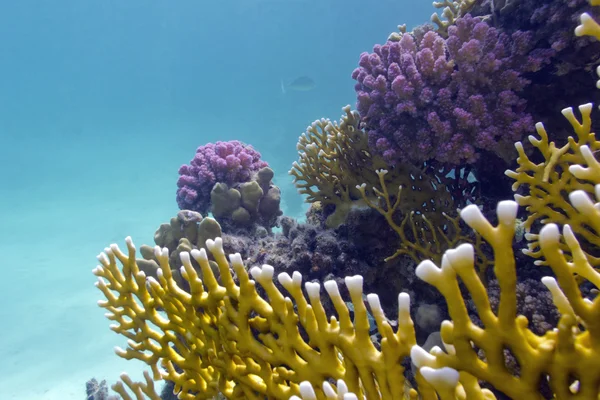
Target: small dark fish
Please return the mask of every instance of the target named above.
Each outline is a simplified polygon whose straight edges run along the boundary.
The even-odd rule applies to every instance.
[[[315,89],[316,85],[313,79],[304,75],[293,80],[286,85],[281,79],[281,87],[282,93],[286,94],[286,90],[299,91],[309,91]]]

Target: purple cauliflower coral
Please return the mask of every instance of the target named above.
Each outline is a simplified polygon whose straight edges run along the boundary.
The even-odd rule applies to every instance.
[[[532,42],[527,34],[516,32],[511,36],[501,33],[487,24],[467,14],[448,29],[447,40],[430,30],[423,34],[404,34],[399,41],[389,41],[384,45],[376,45],[373,53],[361,53],[359,66],[351,75],[356,81],[357,107],[369,137],[369,146],[391,165],[401,162],[421,162],[432,160],[455,165],[475,162],[482,150],[493,152],[502,157],[533,127],[533,118],[525,111],[526,101],[519,95],[530,82],[521,75],[525,72],[537,70],[545,60],[531,56]]]
[[[260,159],[261,155],[251,146],[235,140],[234,141],[211,143],[199,147],[189,165],[182,165],[179,170],[180,177],[177,182],[177,201],[179,208],[196,211],[202,214],[206,214],[210,208],[210,193],[216,183],[224,183],[230,186],[251,180],[253,173],[269,165]]]

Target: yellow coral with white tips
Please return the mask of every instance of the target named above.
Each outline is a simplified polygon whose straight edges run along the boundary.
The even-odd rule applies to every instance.
[[[584,190],[590,194],[594,194],[594,184],[599,183],[600,179],[595,175],[597,171],[593,153],[600,151],[600,143],[592,130],[592,103],[579,106],[581,118],[577,118],[571,107],[563,109],[562,113],[570,124],[575,134],[564,146],[559,147],[552,141],[542,123],[535,124],[539,137],[530,136],[529,141],[545,159],[539,163],[534,163],[526,153],[522,143],[518,142],[515,145],[519,155],[517,161],[519,165],[515,171],[508,170],[504,173],[515,181],[512,187],[514,191],[524,189],[521,194],[515,194],[515,200],[528,211],[528,216],[523,225],[527,232],[528,247],[524,253],[538,259],[537,265],[547,265],[540,250],[539,235],[535,233],[536,223],[555,223],[561,225],[568,223],[575,232],[588,243],[589,251],[600,247],[600,231],[591,230],[587,223],[587,217],[580,214],[567,200],[563,194],[577,190]],[[596,250],[587,255],[594,265],[600,265],[600,260]],[[562,251],[568,252],[568,248],[561,244]],[[584,171],[581,166],[587,163],[589,167]]]
[[[462,211],[461,215],[465,222],[492,243],[496,262],[494,270],[500,286],[500,302],[497,312],[492,311],[486,292],[475,273],[472,248],[468,243],[446,253],[440,269],[428,260],[417,267],[417,275],[437,288],[446,298],[451,319],[442,323],[441,335],[449,353],[445,353],[436,347],[430,354],[415,346],[411,352],[411,357],[427,380],[425,366],[439,372],[438,383],[429,379],[442,398],[493,398],[491,393],[479,388],[477,380],[485,381],[512,398],[543,399],[539,391],[540,380],[546,378],[556,398],[598,399],[600,385],[600,298],[590,300],[582,296],[576,277],[583,277],[598,288],[600,284],[600,275],[589,263],[569,225],[564,226],[564,238],[573,258],[568,262],[559,247],[561,237],[557,225],[547,224],[540,232],[540,249],[556,276],[543,278],[544,284],[548,287],[561,314],[561,319],[556,329],[539,336],[529,330],[527,318],[516,315],[516,269],[511,246],[517,207],[515,202],[505,201],[498,205],[498,226],[492,226],[475,206],[469,206]],[[569,197],[575,209],[595,224],[600,224],[600,204],[594,205],[585,191],[574,191]],[[469,316],[458,285],[459,278],[468,289],[484,327],[475,326]],[[517,377],[506,366],[503,351],[509,349],[519,364],[521,373]],[[445,368],[457,370],[459,384],[454,392],[451,383],[451,374]],[[477,348],[485,353],[485,359],[479,358]],[[600,196],[600,186],[596,190]]]
[[[117,323],[110,328],[129,338],[127,349],[116,349],[119,356],[143,360],[151,366],[155,379],[173,380],[179,399],[208,399],[220,392],[229,398],[282,399],[298,396],[307,399],[391,399],[417,398],[414,388],[406,392],[402,359],[409,354],[421,373],[416,376],[421,399],[494,399],[493,393],[478,384],[482,380],[512,398],[542,399],[539,389],[541,379],[546,379],[556,398],[598,398],[600,385],[600,297],[590,301],[581,294],[576,277],[583,278],[598,288],[600,284],[600,274],[589,263],[569,225],[564,226],[564,240],[573,258],[567,259],[559,247],[561,236],[555,224],[546,225],[540,232],[540,248],[556,276],[543,278],[562,316],[557,328],[540,336],[529,330],[527,319],[516,312],[516,266],[512,248],[517,206],[512,200],[498,204],[498,225],[494,227],[474,204],[463,209],[460,217],[493,246],[495,259],[494,271],[500,287],[500,302],[497,310],[492,309],[484,286],[475,269],[473,247],[466,243],[446,252],[439,268],[431,261],[424,261],[417,268],[417,275],[437,288],[446,300],[451,321],[442,322],[441,334],[447,353],[435,347],[429,353],[417,346],[409,309],[410,297],[404,293],[399,294],[398,330],[394,331],[385,317],[377,296],[371,293],[366,299],[382,336],[381,346],[378,350],[370,340],[367,310],[362,299],[362,278],[358,276],[345,278],[355,310],[353,321],[334,281],[325,282],[324,286],[339,316],[328,319],[320,300],[320,284],[305,283],[308,302],[302,292],[300,274],[280,274],[278,279],[292,298],[285,297],[273,283],[273,267],[254,267],[247,273],[238,255],[232,255],[227,263],[220,239],[206,242],[219,266],[222,284],[217,283],[204,251],[192,252],[205,274],[202,281],[191,265],[189,253],[182,253],[182,274],[191,287],[189,293],[179,288],[168,272],[160,272],[157,279],[147,278],[135,265],[135,248],[128,238],[128,254],[122,253],[114,244],[99,257],[101,264],[94,272],[100,277],[98,285],[108,299],[99,305],[109,310],[107,317]],[[594,225],[600,225],[600,203],[594,204],[584,191],[575,191],[569,197],[573,207]],[[475,305],[483,326],[476,326],[469,317],[459,282],[463,283]],[[134,384],[124,375],[124,382],[140,400],[153,393],[148,384]],[[504,350],[509,350],[520,365],[519,376],[506,366]],[[162,267],[168,267],[168,252],[157,248],[156,255]],[[338,380],[337,390],[323,381]],[[256,283],[264,289],[266,297],[258,295]],[[234,282],[230,266],[238,276],[239,285]],[[595,189],[600,199],[599,184]]]
[[[583,13],[580,17],[580,25],[577,26],[574,33],[578,36],[591,36],[595,37],[600,40],[600,25],[587,13]],[[590,0],[589,3],[593,6],[600,6],[600,0]]]
[[[600,40],[600,25],[587,13],[583,13],[580,17],[580,25],[577,26],[574,33],[578,36],[592,36],[599,40]],[[593,6],[600,6],[600,0],[590,0],[589,3]],[[596,70],[596,74],[600,76],[600,65]],[[596,85],[600,89],[600,79]]]
[[[350,392],[344,381],[340,379],[337,382],[335,390],[329,382],[323,382],[322,389],[326,400],[357,400],[360,398],[354,393]],[[300,389],[300,396],[292,396],[289,400],[318,400],[318,397],[312,385],[308,382],[302,382],[299,387]]]
[[[600,162],[596,160],[592,151],[586,144],[580,148],[580,152],[585,163],[573,165],[569,167],[569,172],[579,179],[589,181],[595,183],[595,184],[600,183]],[[584,168],[583,164],[588,165]]]
[[[221,283],[217,281],[204,249],[181,253],[182,275],[189,285],[189,292],[180,288],[172,276],[167,249],[155,248],[155,254],[161,268],[156,279],[147,276],[137,267],[135,255],[136,251],[131,239],[127,238],[127,253],[123,252],[114,244],[98,257],[101,265],[93,271],[99,277],[97,285],[107,299],[98,303],[107,310],[107,318],[115,323],[110,328],[128,339],[126,349],[117,348],[116,353],[123,358],[140,360],[151,366],[154,380],[163,379],[174,382],[179,399],[208,399],[220,393],[229,398],[262,399],[286,399],[300,393],[299,383],[306,381],[317,385],[328,379],[344,379],[350,390],[373,399],[405,399],[404,369],[401,363],[415,343],[415,333],[410,315],[408,294],[400,294],[398,331],[394,331],[384,314],[377,295],[369,294],[367,299],[383,340],[379,350],[371,340],[369,320],[363,297],[361,276],[347,277],[345,281],[354,307],[354,321],[334,280],[323,284],[339,318],[328,318],[321,303],[320,283],[306,282],[305,288],[308,300],[302,292],[302,276],[296,272],[291,276],[286,273],[279,274],[278,281],[288,291],[289,297],[283,295],[273,281],[274,270],[272,266],[253,267],[247,273],[239,254],[230,255],[228,263],[223,250],[221,238],[207,241],[207,247],[218,265]],[[142,398],[142,394],[152,390],[142,383],[132,387],[125,378],[124,383]],[[190,256],[201,266],[202,280],[192,265]],[[261,286],[266,296],[259,295],[256,285]],[[415,397],[417,392],[409,391],[409,397]],[[317,396],[322,399],[324,395],[319,389]],[[231,269],[236,273],[237,284]]]

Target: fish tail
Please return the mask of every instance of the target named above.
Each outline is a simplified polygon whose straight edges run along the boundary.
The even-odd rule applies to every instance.
[[[282,94],[285,94],[286,92],[285,87],[285,83],[284,85],[283,79],[280,80],[281,84],[281,88]]]

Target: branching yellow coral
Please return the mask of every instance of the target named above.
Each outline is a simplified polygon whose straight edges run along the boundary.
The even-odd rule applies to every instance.
[[[161,400],[161,397],[157,395],[154,384],[154,382],[148,372],[144,372],[144,376],[145,382],[136,382],[131,379],[127,373],[122,373],[120,377],[122,379],[112,386],[112,389],[121,396],[122,400],[131,400],[135,399],[139,400],[143,399],[154,400]],[[132,395],[126,390],[128,389],[133,393],[135,397],[130,396]]]
[[[327,227],[336,227],[343,223],[351,207],[362,204],[362,195],[356,186],[364,183],[368,185],[366,196],[376,198],[369,188],[380,183],[376,171],[387,166],[382,158],[370,152],[366,133],[359,128],[359,117],[355,111],[351,111],[350,106],[346,106],[339,124],[326,119],[317,120],[300,136],[297,146],[300,161],[294,163],[290,173],[300,194],[306,195],[309,203],[319,202],[323,205],[335,204],[335,212],[327,218]],[[443,209],[452,203],[452,197],[443,184],[435,184],[436,177],[425,174],[418,168],[407,164],[398,164],[385,178],[385,183],[394,187],[401,185],[406,189],[399,207],[404,213],[433,211],[437,209]]]
[[[591,36],[595,37],[600,40],[600,25],[587,13],[583,13],[580,17],[581,24],[575,29],[575,34],[578,36]],[[600,6],[600,0],[590,0],[590,4],[594,6]]]
[[[141,360],[151,367],[154,379],[166,379],[174,382],[179,399],[208,399],[220,392],[228,398],[261,399],[286,399],[299,392],[299,382],[306,381],[317,384],[330,379],[343,379],[352,391],[366,395],[370,399],[403,399],[405,390],[404,369],[401,363],[415,343],[415,335],[409,311],[409,297],[405,294],[400,295],[398,331],[394,332],[384,315],[376,295],[368,295],[371,312],[384,339],[379,351],[371,341],[369,322],[362,292],[362,276],[348,277],[346,281],[354,308],[354,323],[334,281],[325,282],[324,286],[335,308],[338,318],[328,318],[320,301],[320,284],[309,282],[305,284],[308,301],[302,291],[302,278],[299,273],[278,275],[278,280],[291,296],[286,298],[273,283],[273,268],[267,265],[252,268],[248,274],[239,254],[231,255],[229,264],[223,251],[221,238],[207,241],[207,246],[218,264],[222,285],[217,282],[204,249],[181,253],[182,275],[189,285],[190,292],[182,290],[174,280],[169,265],[168,250],[157,247],[155,253],[160,266],[158,278],[147,277],[137,267],[133,242],[128,237],[126,254],[114,244],[98,257],[101,265],[93,271],[99,277],[97,285],[107,299],[98,304],[108,311],[107,316],[114,324],[111,329],[129,339],[127,349],[117,349],[116,353],[123,358]],[[197,261],[202,271],[202,281],[191,263],[191,257]],[[267,295],[262,298],[257,291],[257,283]],[[132,387],[139,394],[147,385]],[[236,273],[239,283],[235,283],[231,269]],[[317,398],[324,398],[320,391]]]
[[[538,125],[539,139],[530,139],[547,161],[534,165],[520,149],[520,170],[510,173],[517,181],[516,185],[528,185],[531,195],[516,198],[545,225],[537,237],[539,252],[555,275],[541,279],[552,295],[561,317],[557,327],[541,336],[530,331],[526,317],[518,315],[515,286],[518,280],[512,244],[518,204],[509,200],[498,204],[498,225],[494,227],[474,204],[462,209],[461,218],[494,249],[494,273],[499,283],[500,301],[497,310],[492,308],[483,282],[476,272],[474,246],[465,243],[443,254],[440,268],[432,260],[420,263],[416,275],[437,288],[446,300],[451,321],[443,321],[440,334],[447,352],[435,347],[428,353],[416,344],[415,333],[409,310],[410,297],[403,292],[398,298],[398,330],[392,329],[375,294],[368,294],[367,301],[382,338],[380,349],[369,338],[369,320],[363,298],[361,276],[349,277],[345,279],[355,312],[353,321],[334,280],[323,283],[338,316],[328,318],[321,301],[320,284],[307,282],[303,291],[301,274],[278,274],[278,280],[290,296],[286,297],[273,282],[274,269],[267,265],[246,270],[238,253],[225,258],[220,237],[205,243],[218,266],[220,281],[216,279],[205,249],[180,252],[181,274],[190,290],[183,290],[172,276],[168,249],[154,248],[157,265],[156,277],[147,277],[136,264],[136,249],[128,237],[126,253],[113,244],[99,256],[100,266],[95,269],[99,287],[106,299],[98,304],[107,310],[107,318],[115,323],[110,328],[128,339],[128,348],[115,350],[122,358],[144,360],[153,370],[143,383],[134,383],[125,373],[114,389],[126,400],[132,399],[125,386],[139,399],[157,399],[152,378],[172,380],[179,399],[208,399],[219,393],[234,399],[286,399],[300,396],[305,400],[338,399],[417,399],[417,391],[407,388],[402,361],[409,353],[419,372],[416,377],[421,399],[495,399],[493,392],[480,386],[482,381],[514,399],[543,399],[539,385],[546,382],[556,399],[600,399],[600,296],[588,299],[579,288],[580,280],[600,289],[600,275],[578,238],[587,244],[597,245],[586,233],[600,232],[600,190],[599,179],[600,163],[594,156],[599,147],[590,129],[591,105],[580,106],[581,122],[568,109],[564,113],[579,137],[561,149],[550,143],[542,125]],[[469,293],[483,326],[474,325],[467,310],[464,294]],[[600,35],[598,25],[583,18],[578,34]],[[520,366],[518,376],[506,366],[505,353],[508,349]],[[191,263],[197,261],[202,278]],[[552,222],[555,217],[563,228]],[[594,193],[597,203],[589,198]]]
[[[556,277],[546,277],[542,281],[552,292],[555,303],[562,315],[557,329],[538,337],[527,328],[528,322],[525,317],[516,315],[516,297],[515,293],[516,273],[512,242],[517,205],[509,201],[498,204],[499,226],[493,227],[475,206],[469,206],[460,213],[464,220],[493,245],[496,260],[494,270],[499,282],[501,294],[497,313],[492,310],[484,288],[476,276],[473,264],[473,251],[471,245],[463,245],[446,253],[440,269],[428,260],[417,267],[417,275],[437,287],[447,300],[451,319],[442,324],[441,336],[449,351],[447,355],[438,349],[429,354],[415,347],[411,353],[414,362],[420,367],[429,367],[436,370],[447,367],[460,371],[460,379],[467,394],[474,377],[488,382],[511,398],[542,399],[539,389],[540,379],[547,379],[556,398],[596,399],[600,393],[600,297],[590,301],[581,294],[575,276],[584,277],[596,287],[600,284],[600,274],[591,267],[568,224],[564,228],[565,241],[574,259],[570,263],[559,249],[560,236],[558,226],[547,224],[540,233],[541,250]],[[569,197],[575,209],[587,218],[600,224],[600,216],[585,191],[574,191]],[[458,284],[458,277],[464,283],[471,295],[484,328],[476,327],[469,318]],[[505,365],[503,349],[509,349],[520,364],[520,376],[514,376]],[[484,351],[486,360],[479,359],[473,345]],[[600,196],[600,185],[596,189]]]
[[[568,261],[559,249],[560,235],[558,226],[551,224],[545,226],[540,233],[541,249],[555,276],[541,279],[550,291],[561,316],[558,326],[540,337],[529,330],[527,318],[517,313],[516,292],[516,267],[512,246],[518,204],[512,201],[505,201],[498,204],[498,226],[493,226],[474,204],[462,210],[461,217],[494,247],[495,261],[494,271],[500,285],[500,303],[497,310],[492,309],[484,285],[477,275],[474,263],[474,249],[467,243],[446,252],[439,267],[431,261],[424,261],[417,268],[417,275],[437,288],[446,300],[451,320],[442,322],[441,335],[447,352],[435,347],[428,353],[416,344],[411,351],[411,359],[419,368],[422,378],[434,387],[438,396],[420,393],[423,399],[482,399],[496,399],[492,391],[480,388],[480,382],[486,382],[512,399],[544,399],[539,386],[546,379],[556,399],[598,399],[600,395],[600,297],[590,300],[581,294],[576,277],[583,277],[596,288],[600,287],[600,274],[590,265],[570,227],[566,224],[563,230],[564,240],[573,256],[572,262]],[[600,224],[600,203],[593,203],[585,191],[575,191],[568,196],[576,210],[596,224]],[[483,326],[476,326],[470,318],[459,281],[463,283],[471,297]],[[518,376],[508,367],[505,359],[506,349],[515,357],[520,367]],[[309,400],[314,399],[310,388],[301,387],[302,399]],[[329,388],[324,393],[331,393],[327,399],[336,399],[333,389]],[[342,394],[348,391],[345,385],[339,383]],[[600,184],[595,189],[600,200]],[[323,382],[323,389],[331,385]]]
[[[593,250],[593,247],[600,247],[600,233],[588,225],[586,217],[579,214],[566,198],[566,194],[576,189],[583,190],[591,194],[594,192],[594,180],[585,179],[584,175],[576,176],[572,174],[570,167],[587,163],[581,147],[586,147],[588,159],[590,154],[600,150],[600,145],[591,129],[592,125],[591,115],[592,111],[592,104],[586,104],[579,107],[581,120],[577,119],[572,108],[563,109],[562,113],[572,126],[575,136],[568,139],[568,143],[561,147],[550,141],[547,132],[542,123],[535,124],[539,139],[530,135],[529,140],[544,158],[543,162],[536,164],[529,158],[520,142],[515,145],[519,155],[517,159],[519,166],[515,171],[507,170],[506,175],[514,179],[513,190],[525,189],[525,193],[515,195],[516,201],[528,210],[528,216],[523,225],[530,233],[536,222],[541,223],[553,222],[561,225],[569,223],[573,231],[589,244],[583,247],[587,250]],[[525,253],[537,258],[541,258],[539,235],[529,234],[525,236],[530,242]],[[589,254],[591,262],[599,266],[600,260]],[[560,248],[567,250],[564,244]],[[587,178],[592,177],[587,173]]]
[[[494,248],[494,271],[500,286],[500,302],[497,310],[492,309],[484,286],[476,271],[473,247],[467,243],[446,252],[439,268],[431,261],[422,262],[416,270],[417,276],[436,287],[446,300],[451,321],[442,322],[441,334],[447,353],[435,347],[428,353],[416,345],[414,329],[409,310],[409,295],[399,294],[398,331],[393,331],[375,294],[367,295],[367,301],[382,337],[380,349],[370,341],[367,309],[362,299],[362,277],[345,278],[356,315],[353,321],[334,281],[325,282],[324,286],[334,306],[339,319],[327,316],[320,300],[320,284],[308,282],[304,285],[309,300],[303,295],[300,274],[280,274],[277,279],[291,297],[284,297],[272,280],[274,271],[270,266],[254,267],[247,273],[238,254],[230,256],[231,265],[225,257],[220,238],[207,241],[207,247],[218,263],[222,284],[217,283],[205,250],[181,253],[182,275],[189,284],[190,292],[182,290],[171,276],[167,249],[155,249],[160,268],[156,279],[146,277],[135,264],[135,250],[131,239],[127,239],[128,252],[124,253],[114,244],[98,257],[101,265],[93,271],[99,278],[97,285],[107,299],[98,304],[108,311],[107,317],[116,323],[110,328],[129,339],[127,349],[116,349],[117,354],[128,359],[139,359],[151,366],[155,379],[173,380],[179,399],[207,399],[220,392],[229,398],[262,399],[283,399],[300,395],[307,399],[330,399],[341,391],[323,382],[344,380],[342,391],[371,399],[402,399],[405,395],[416,399],[416,390],[406,391],[402,359],[409,354],[418,368],[419,396],[423,399],[493,399],[493,393],[478,386],[482,380],[512,398],[541,399],[540,382],[545,378],[557,398],[597,399],[600,392],[600,297],[588,300],[580,291],[577,279],[584,279],[596,288],[600,288],[600,273],[592,267],[568,224],[563,226],[564,242],[569,249],[570,259],[560,250],[561,235],[556,224],[548,224],[540,232],[541,251],[555,275],[543,278],[562,317],[557,328],[539,336],[528,330],[528,320],[516,312],[516,268],[512,245],[517,209],[516,202],[506,201],[498,205],[498,225],[494,227],[474,204],[461,210],[461,217]],[[600,226],[600,203],[593,204],[586,192],[579,190],[568,195],[572,206],[594,226]],[[154,396],[150,379],[141,384],[132,383],[125,374],[124,383],[134,391],[137,400]],[[483,326],[474,325],[469,316],[459,281],[463,283],[476,307]],[[519,376],[506,366],[505,350],[509,350],[520,366]],[[204,275],[201,281],[189,258],[197,260]],[[264,297],[257,293],[257,283],[264,291]],[[123,384],[113,387],[124,394]],[[239,284],[235,283],[231,269],[237,274]],[[594,190],[600,200],[600,184]]]
[[[398,236],[400,241],[399,247],[396,252],[385,259],[386,262],[391,260],[401,255],[407,255],[417,262],[427,258],[439,262],[444,252],[462,241],[468,241],[474,239],[478,257],[478,270],[482,279],[485,275],[485,271],[491,263],[483,249],[484,245],[479,234],[472,237],[463,234],[458,216],[451,216],[442,210],[417,214],[413,211],[404,215],[400,223],[396,221],[398,210],[403,201],[403,189],[401,185],[394,201],[384,180],[389,171],[381,169],[376,171],[379,178],[379,185],[372,188],[377,198],[377,202],[372,201],[365,195],[366,184],[357,186],[367,204],[384,216],[389,225]],[[448,205],[446,209],[451,212],[452,206]]]

